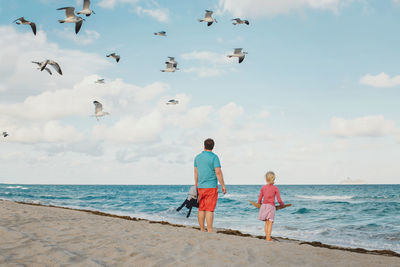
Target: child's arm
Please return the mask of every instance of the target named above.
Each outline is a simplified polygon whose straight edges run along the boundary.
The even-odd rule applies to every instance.
[[[258,204],[261,204],[262,203],[263,193],[263,188],[261,188],[259,197],[258,202]]]
[[[280,193],[279,189],[276,187],[276,196],[278,201],[281,206],[284,206],[284,202],[281,200]]]
[[[197,167],[194,167],[194,178],[195,186],[198,187],[198,171]]]

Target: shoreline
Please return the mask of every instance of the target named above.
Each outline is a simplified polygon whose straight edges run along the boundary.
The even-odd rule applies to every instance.
[[[2,199],[0,201],[10,202],[25,205],[52,208],[69,210],[83,212],[99,216],[116,218],[131,221],[138,221],[147,222],[151,224],[155,224],[166,225],[173,227],[180,228],[185,228],[199,230],[199,227],[176,224],[165,221],[157,221],[134,217],[107,213],[95,210],[78,209],[60,206],[50,205],[46,205],[38,203],[34,203],[18,201],[14,201]],[[372,255],[376,255],[392,257],[400,257],[400,253],[390,250],[370,250],[362,248],[343,247],[332,245],[322,243],[318,241],[305,241],[294,239],[274,236],[273,240],[280,242],[281,241],[298,244],[299,245],[309,245],[314,247],[351,252],[355,253]],[[219,228],[214,228],[216,229],[215,233],[220,234],[244,237],[256,239],[265,239],[265,237],[258,235],[259,236],[243,233],[238,230]]]

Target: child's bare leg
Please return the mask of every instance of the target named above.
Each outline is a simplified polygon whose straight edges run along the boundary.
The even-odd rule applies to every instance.
[[[213,212],[209,211],[206,211],[205,213],[207,225],[207,231],[209,232],[213,232]]]
[[[204,226],[205,222],[205,213],[207,212],[203,211],[198,211],[198,221],[200,226],[200,230],[203,231],[205,231],[205,226],[204,228],[205,224]]]
[[[267,241],[268,229],[268,225],[269,221],[267,219],[265,222],[265,231],[266,239]]]
[[[273,221],[269,221],[268,219],[268,224],[266,225],[267,229],[266,238],[267,241],[272,241],[271,237],[272,227]]]

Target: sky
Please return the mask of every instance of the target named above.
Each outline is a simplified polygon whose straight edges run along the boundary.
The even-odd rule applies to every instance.
[[[56,8],[72,6],[78,11],[82,6],[82,0],[0,0],[0,132],[7,131],[9,136],[0,138],[0,183],[59,184],[193,184],[193,158],[203,150],[203,140],[213,138],[216,143],[214,151],[220,158],[226,184],[265,184],[264,174],[271,170],[276,172],[276,184],[334,184],[346,179],[361,180],[367,183],[398,183],[400,172],[400,111],[399,107],[400,87],[400,33],[400,0],[214,0],[194,1],[92,0],[91,7],[96,13],[86,18],[80,31],[76,36],[73,23],[58,23],[66,14]],[[51,58],[60,64],[64,75],[41,73],[31,61],[41,61]],[[174,56],[179,63],[176,73],[162,73],[168,56]],[[35,37],[29,26],[12,24],[14,20],[22,16],[36,23],[38,31]],[[209,26],[197,20],[203,17],[206,9],[213,10],[218,23]],[[249,53],[241,64],[227,57],[236,47]],[[95,120],[93,100],[99,101],[110,115]],[[232,18],[249,19],[250,25],[232,25]],[[118,64],[106,55],[114,51],[122,57]],[[164,104],[170,99],[178,99],[180,104],[173,106]],[[167,37],[154,36],[157,31],[167,31]],[[105,78],[105,84],[93,83],[100,78]]]

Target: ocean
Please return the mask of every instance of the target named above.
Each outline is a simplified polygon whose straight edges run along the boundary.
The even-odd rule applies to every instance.
[[[317,241],[327,244],[348,247],[356,247],[368,249],[390,250],[400,253],[400,185],[277,185],[281,192],[282,199],[286,204],[290,202],[293,206],[277,211],[271,235],[306,241]],[[190,185],[34,185],[0,184],[0,199],[61,206],[74,208],[94,210],[115,214],[187,225],[197,225],[197,209],[193,208],[191,218],[186,218],[187,209],[183,208],[180,212],[176,212],[176,208],[186,199]],[[259,191],[262,185],[227,185],[228,194],[224,195],[220,192],[215,215],[214,227],[239,230],[245,233],[260,235],[264,235],[264,223],[257,219],[258,211],[247,200],[257,201]]]

